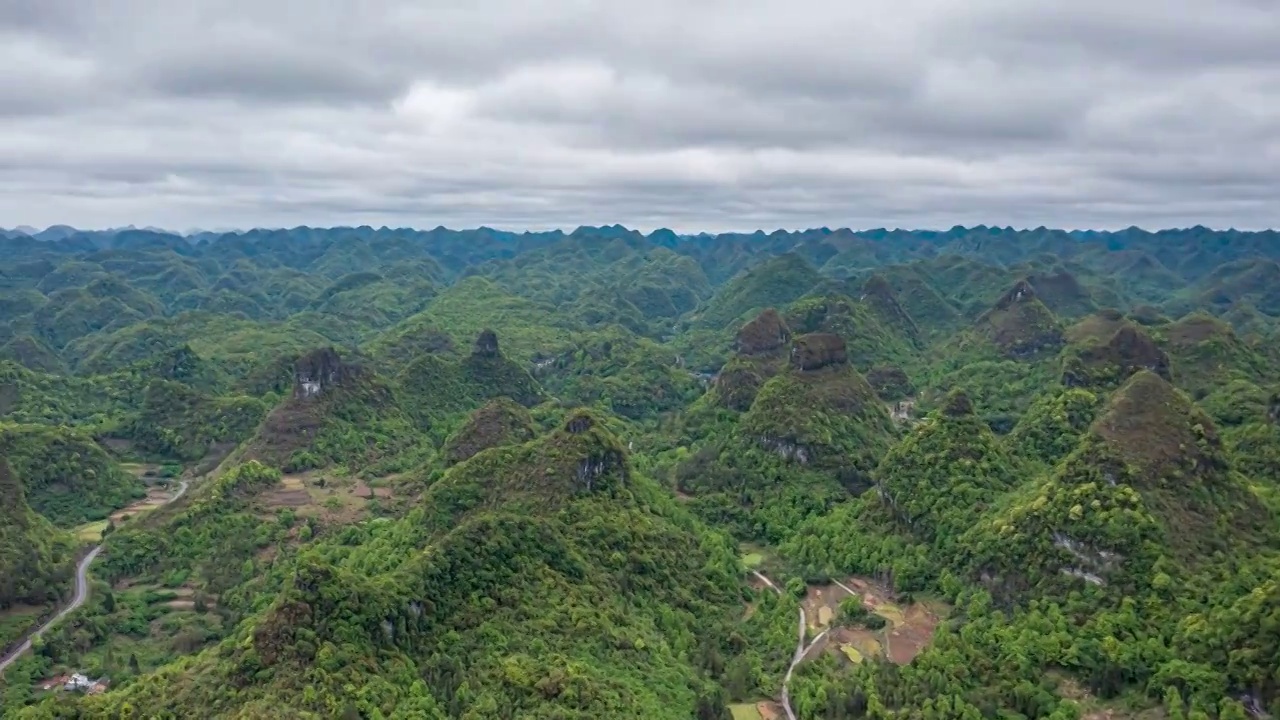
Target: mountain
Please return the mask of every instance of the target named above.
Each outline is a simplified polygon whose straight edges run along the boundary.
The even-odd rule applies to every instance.
[[[245,717],[274,706],[315,713],[334,703],[356,714],[391,707],[399,717],[481,716],[500,706],[516,711],[585,719],[631,712],[649,717],[724,717],[704,710],[710,691],[692,659],[661,640],[664,632],[695,638],[728,630],[739,588],[730,556],[713,557],[714,544],[630,469],[624,446],[589,413],[575,413],[558,429],[534,442],[484,451],[452,467],[429,491],[420,507],[382,531],[365,531],[360,552],[343,557],[316,552],[306,555],[269,605],[237,631],[233,641],[204,651],[181,670],[87,702],[87,711],[112,714],[127,704],[146,714],[194,706],[223,707]],[[367,691],[358,699],[349,696],[343,685],[358,679]],[[504,653],[491,653],[490,638],[505,637]],[[474,599],[486,595],[497,601],[485,610]],[[396,580],[377,582],[373,573]]]
[[[1101,586],[1149,582],[1157,556],[1165,552],[1192,565],[1241,543],[1250,544],[1266,534],[1267,512],[1232,467],[1211,420],[1184,395],[1154,373],[1140,370],[1113,395],[1074,451],[1043,480],[1022,490],[1012,502],[983,519],[966,536],[983,577],[1000,584],[1001,589],[1057,587],[1074,579]]]
[[[446,458],[451,463],[458,463],[469,459],[484,450],[505,445],[520,444],[533,439],[535,432],[533,419],[528,410],[506,398],[491,400],[471,414],[466,423],[447,439],[444,446]]]
[[[774,308],[767,308],[740,329],[734,342],[735,356],[723,365],[716,375],[709,394],[709,403],[738,411],[745,411],[750,408],[757,394],[766,381],[782,369],[790,347],[791,331],[783,319]]]
[[[1057,318],[1039,298],[1033,286],[1027,280],[1022,280],[1009,289],[991,308],[977,319],[974,329],[1005,356],[1015,359],[1028,359],[1044,353],[1055,353],[1063,343],[1062,331]]]
[[[420,437],[415,424],[401,405],[397,391],[390,383],[362,364],[345,360],[332,348],[323,348],[301,355],[294,363],[290,395],[269,411],[254,436],[246,440],[244,457],[259,460],[270,466],[287,470],[305,470],[343,462],[377,463],[384,455],[417,443]]]
[[[536,404],[545,394],[530,373],[503,353],[495,331],[484,329],[476,337],[470,353],[458,360],[427,354],[410,363],[401,371],[398,379],[415,414],[425,423],[444,414],[468,411],[491,399],[505,397],[527,406]]]
[[[601,222],[547,231],[356,226],[267,228],[182,234],[134,226],[0,234],[0,448],[8,516],[0,527],[0,644],[11,644],[63,604],[79,546],[99,542],[86,599],[4,672],[3,717],[680,718],[1021,718],[1127,717],[1214,720],[1280,714],[1271,608],[1280,561],[1280,328],[1274,294],[1280,234],[1203,228],[1099,231],[986,225],[933,230],[816,228],[718,233],[645,232]],[[108,692],[85,696],[39,689],[53,676],[110,677]]]
[[[1019,484],[1018,469],[1000,442],[975,412],[971,401],[963,391],[957,390],[949,394],[941,407],[886,454],[874,472],[878,494],[894,517],[922,540],[950,545],[1004,493]]]
[[[142,485],[133,475],[126,472],[93,440],[70,428],[38,425],[16,425],[0,424],[0,454],[7,458],[13,470],[25,482],[24,496],[33,509],[60,527],[71,527],[82,522],[105,519],[111,512],[145,495]]]
[[[59,599],[74,570],[74,544],[70,535],[55,529],[49,521],[32,511],[26,502],[24,484],[13,471],[7,459],[0,456],[0,567],[0,610],[7,609],[16,603],[42,604]]]
[[[814,268],[797,255],[788,253],[766,261],[738,275],[722,286],[697,315],[697,322],[700,326],[715,329],[721,329],[741,319],[747,314],[769,307],[784,305],[802,296],[821,281],[821,277]]]

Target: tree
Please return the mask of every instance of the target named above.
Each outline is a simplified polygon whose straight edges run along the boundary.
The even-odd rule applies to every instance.
[[[803,599],[807,592],[807,587],[802,579],[798,577],[794,577],[787,581],[786,588],[787,592],[797,599]]]
[[[732,660],[728,665],[724,682],[725,689],[731,701],[738,702],[746,700],[750,695],[753,686],[752,677],[752,668],[748,657],[740,655]]]

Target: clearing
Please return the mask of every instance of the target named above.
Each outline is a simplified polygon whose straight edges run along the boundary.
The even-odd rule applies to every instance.
[[[108,520],[99,520],[101,521],[91,522],[78,526],[74,531],[78,539],[87,544],[95,544],[101,541],[103,532],[105,531],[110,521]]]
[[[279,486],[261,497],[262,501],[272,514],[281,509],[290,509],[302,517],[313,517],[327,524],[344,524],[357,521],[367,514],[371,502],[394,502],[396,497],[386,478],[367,482],[356,478],[331,476],[332,469],[284,475]]]
[[[165,487],[153,486],[148,489],[146,497],[112,513],[109,517],[112,522],[118,525],[127,518],[154,510],[166,504],[176,490]]]
[[[1162,707],[1126,707],[1127,703],[1121,697],[1111,701],[1101,701],[1075,679],[1065,673],[1057,671],[1050,671],[1047,676],[1056,682],[1059,695],[1081,709],[1081,720],[1165,720],[1167,715]],[[1149,702],[1146,698],[1133,698],[1136,704],[1145,704]]]
[[[35,606],[18,604],[0,612],[0,650],[22,639],[26,632],[36,627],[44,615],[51,614],[52,606]]]
[[[773,701],[761,701],[759,702],[733,704],[729,706],[730,711],[734,720],[781,720],[785,715],[782,707]]]
[[[883,657],[896,664],[907,664],[929,645],[938,625],[949,610],[943,603],[928,601],[903,603],[893,601],[894,594],[885,587],[868,578],[853,576],[842,582],[810,587],[802,603],[811,633],[815,634],[829,628],[838,617],[840,603],[852,590],[861,596],[863,606],[888,622],[882,630],[872,630],[860,627],[835,628],[822,642],[821,651],[830,651],[856,664],[869,657]]]

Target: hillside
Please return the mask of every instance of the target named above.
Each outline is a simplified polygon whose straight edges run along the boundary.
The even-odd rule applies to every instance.
[[[0,715],[22,719],[122,717],[778,720],[935,719],[1223,720],[1280,715],[1273,601],[1280,567],[1280,327],[1274,289],[1280,246],[1276,232],[958,227],[942,230],[816,228],[692,234],[608,225],[538,232],[370,227],[263,229],[181,235],[156,229],[5,231],[0,240],[0,468],[0,640],[12,644],[66,602],[77,555],[97,543],[84,600],[3,672]],[[111,679],[106,692],[85,696],[42,686],[72,672]]]
[[[498,706],[543,716],[590,718],[634,713],[648,717],[722,717],[701,709],[712,697],[702,670],[662,639],[663,632],[686,643],[725,631],[739,593],[734,557],[630,472],[624,448],[591,414],[577,412],[552,434],[523,445],[486,450],[452,467],[404,520],[361,531],[362,543],[354,553],[323,542],[298,559],[297,569],[266,608],[228,642],[127,690],[89,702],[87,711],[114,713],[126,703],[147,714],[195,706],[235,709],[236,716],[251,716],[270,707],[289,707],[293,713],[321,712],[335,702],[361,713],[392,706],[401,717],[485,716]],[[347,697],[342,685],[358,681],[367,689],[359,699]],[[504,654],[495,657],[486,639],[506,637]],[[305,694],[292,680],[305,671],[312,679]],[[474,603],[481,596],[493,598],[487,607]]]
[[[74,570],[74,544],[70,535],[57,529],[47,520],[33,511],[27,504],[22,480],[16,475],[5,458],[0,457],[0,611],[19,603],[42,606],[60,598],[68,585]]]
[[[141,483],[132,475],[126,472],[93,440],[73,430],[35,425],[0,425],[0,457],[5,457],[25,487],[25,496],[31,507],[58,526],[69,527],[86,521],[103,519],[113,511],[145,495]]]

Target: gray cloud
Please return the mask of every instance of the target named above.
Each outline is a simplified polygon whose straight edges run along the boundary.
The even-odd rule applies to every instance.
[[[1280,7],[1260,0],[874,0],[864,3],[803,0],[652,0],[643,4],[553,0],[539,3],[267,0],[11,0],[0,4],[0,226],[31,224],[214,226],[341,224],[543,227],[618,222],[643,228],[742,229],[825,225],[935,227],[964,223],[1066,226],[1275,225],[1280,161]]]

